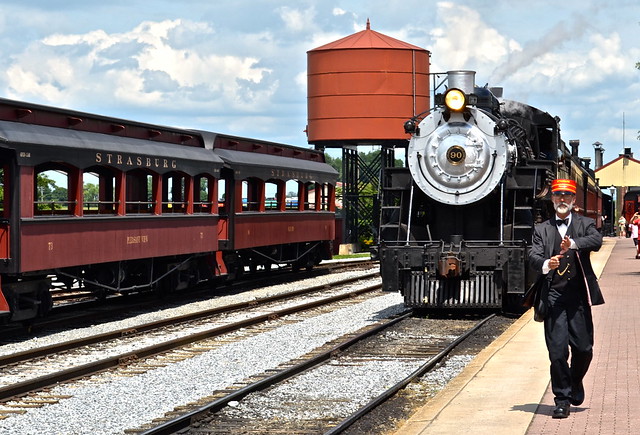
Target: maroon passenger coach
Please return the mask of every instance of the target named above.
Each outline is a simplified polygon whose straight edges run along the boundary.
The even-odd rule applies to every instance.
[[[334,214],[336,171],[325,163],[321,152],[251,139],[146,124],[8,100],[0,99],[0,178],[2,182],[0,209],[0,321],[22,321],[45,315],[51,307],[50,285],[52,278],[68,286],[79,284],[101,296],[148,289],[171,291],[220,275],[236,276],[247,268],[267,267],[274,263],[308,267],[330,256],[330,245],[335,235]],[[52,180],[61,185],[51,192]]]

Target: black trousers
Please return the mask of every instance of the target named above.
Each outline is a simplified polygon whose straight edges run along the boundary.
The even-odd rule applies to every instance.
[[[548,313],[544,323],[546,345],[549,353],[551,381],[556,404],[566,404],[571,398],[572,386],[580,383],[587,372],[593,355],[593,325],[590,307],[586,298],[586,290],[582,287],[567,287],[562,290],[550,289],[548,297]],[[569,366],[569,348],[571,352],[571,363]]]

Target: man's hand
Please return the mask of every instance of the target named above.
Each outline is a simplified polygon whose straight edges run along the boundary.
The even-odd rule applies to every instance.
[[[561,255],[556,255],[552,257],[551,258],[549,261],[548,266],[550,270],[553,270],[558,268],[560,264],[560,259],[564,256],[560,254]]]

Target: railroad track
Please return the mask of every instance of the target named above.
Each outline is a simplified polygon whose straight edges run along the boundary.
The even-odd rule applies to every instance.
[[[98,320],[106,321],[115,316],[126,316],[126,313],[154,307],[158,308],[169,303],[186,303],[222,294],[245,291],[269,285],[275,285],[312,277],[352,270],[366,270],[376,266],[377,262],[369,259],[360,259],[341,262],[329,262],[316,266],[313,270],[296,272],[274,268],[270,273],[260,272],[246,276],[235,282],[206,282],[180,292],[171,293],[160,299],[151,292],[146,292],[123,295],[109,295],[105,298],[100,298],[81,288],[67,289],[61,284],[54,281],[52,291],[54,306],[50,314],[45,319],[35,319],[24,325],[19,324],[0,326],[0,340],[47,330],[77,326],[86,321],[94,322]]]
[[[97,335],[0,356],[0,402],[63,382],[89,375],[135,361],[181,348],[190,344],[270,321],[285,316],[356,297],[380,289],[379,283],[354,290],[331,290],[332,295],[316,298],[309,302],[301,302],[301,298],[309,298],[311,294],[326,292],[331,288],[347,287],[356,282],[374,278],[378,273],[368,274],[336,281],[329,286],[323,284],[245,302],[223,306],[139,325],[133,328],[120,329]],[[108,357],[85,362],[93,352],[101,353],[105,347],[126,349],[132,347],[136,344],[133,350],[114,352]],[[175,336],[178,329],[184,332],[179,337],[161,340],[149,346],[140,345],[144,335]],[[25,372],[35,372],[30,378],[22,381],[11,382],[19,372],[21,378]],[[230,322],[227,316],[240,312],[247,318]],[[298,300],[285,307],[268,308],[277,302]],[[46,369],[50,373],[37,375]],[[54,359],[61,360],[57,365]]]
[[[174,412],[181,415],[156,421],[137,430],[130,429],[126,432],[148,435],[169,434],[179,431],[183,434],[270,433],[317,433],[334,434],[341,433],[380,404],[415,380],[436,367],[455,348],[495,315],[489,316],[471,326],[465,321],[464,331],[452,335],[450,331],[438,337],[412,332],[408,334],[390,330],[411,318],[408,312],[326,345],[292,364],[287,364],[272,374],[263,376],[233,391],[221,392],[205,401],[195,403]],[[370,388],[356,388],[355,383],[364,384],[384,371],[384,365],[395,374],[379,383],[371,382]],[[341,401],[355,404],[355,410],[340,406]],[[358,397],[349,397],[348,390],[356,390]],[[326,384],[332,382],[338,384],[329,388]],[[391,381],[392,387],[381,386]]]

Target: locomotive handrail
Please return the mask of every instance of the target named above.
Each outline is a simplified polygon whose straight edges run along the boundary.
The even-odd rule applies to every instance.
[[[411,184],[410,191],[409,212],[408,217],[409,215],[407,227],[406,245],[409,245],[410,238],[411,232],[411,218],[413,209],[414,191],[414,183],[412,182]]]

